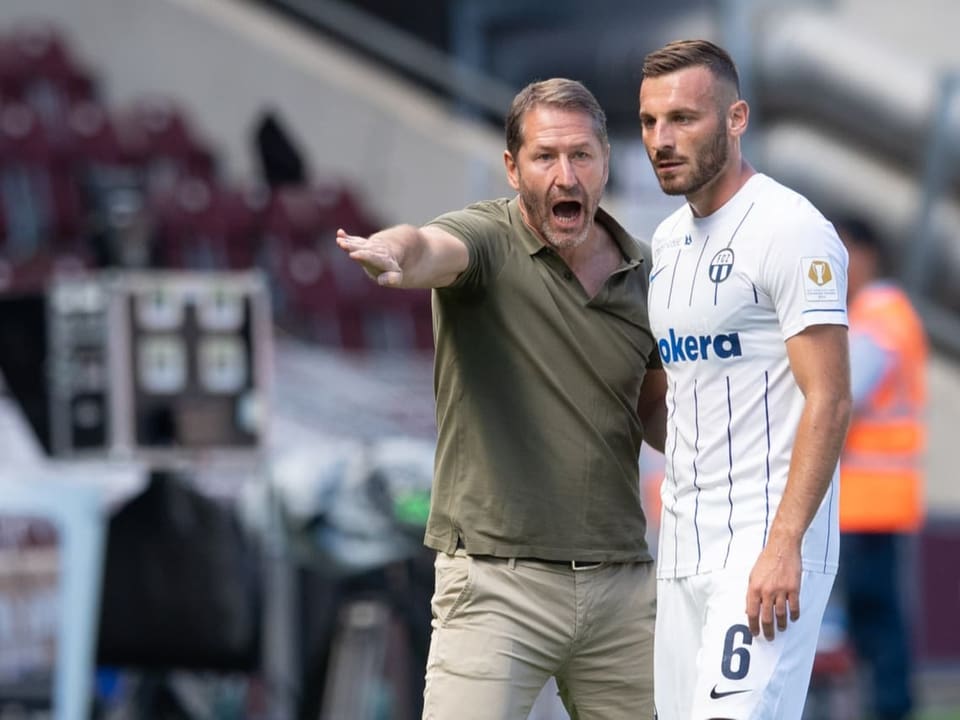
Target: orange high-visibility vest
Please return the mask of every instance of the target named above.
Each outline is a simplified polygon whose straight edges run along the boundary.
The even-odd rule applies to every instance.
[[[905,293],[894,285],[879,282],[864,288],[853,298],[849,310],[850,332],[868,334],[875,343],[892,354],[896,359],[862,409],[857,411],[850,427],[840,466],[840,528],[848,532],[909,532],[919,529],[924,517],[922,454],[925,448],[925,427],[927,340],[921,321]]]

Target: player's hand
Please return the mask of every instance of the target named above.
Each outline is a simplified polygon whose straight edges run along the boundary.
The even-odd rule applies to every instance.
[[[348,253],[349,257],[360,264],[366,273],[380,285],[394,287],[401,285],[403,277],[400,261],[389,244],[375,234],[368,237],[349,235],[342,229],[338,229],[336,238],[338,246]]]
[[[782,544],[770,542],[760,554],[749,577],[746,600],[746,609],[750,631],[756,637],[762,629],[765,639],[772,640],[775,635],[775,630],[786,631],[788,614],[791,621],[796,621],[800,615],[799,597],[802,565],[799,544]]]

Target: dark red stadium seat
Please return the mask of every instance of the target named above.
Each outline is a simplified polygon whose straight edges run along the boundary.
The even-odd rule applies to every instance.
[[[355,196],[340,183],[315,186],[289,186],[274,191],[266,224],[265,249],[268,269],[275,282],[275,298],[315,340],[337,344],[348,349],[383,348],[431,348],[433,341],[429,291],[398,291],[378,287],[336,247],[335,236],[338,226],[352,233],[368,235],[379,227],[362,209]]]
[[[28,240],[33,249],[48,243],[53,250],[73,250],[82,231],[83,213],[79,187],[70,167],[69,161],[31,106],[21,103],[6,103],[0,107],[0,171],[6,179],[3,189],[8,231],[16,230],[17,240]]]
[[[282,326],[324,344],[357,348],[363,347],[363,335],[360,326],[339,315],[340,303],[329,257],[323,246],[324,239],[332,240],[324,209],[335,192],[335,188],[288,186],[276,190],[271,194],[264,224],[261,263],[271,280],[275,314]]]
[[[115,113],[114,121],[122,147],[126,155],[145,168],[148,189],[161,191],[169,189],[184,177],[203,176],[212,179],[216,171],[216,159],[212,150],[196,137],[183,110],[170,99],[158,95],[139,99],[127,107]]]
[[[256,192],[223,187],[205,177],[191,177],[183,180],[174,188],[154,196],[151,204],[156,222],[155,260],[163,267],[201,269],[249,269],[255,265],[263,208]]]
[[[108,110],[93,99],[81,99],[71,104],[68,109],[64,124],[64,133],[59,139],[65,153],[78,162],[110,166],[134,164],[134,158],[125,151]]]
[[[53,152],[37,116],[29,106],[19,103],[6,103],[0,109],[0,201],[3,205],[4,227],[4,256],[16,262],[27,258],[39,250],[51,237],[55,223],[55,213],[52,174]]]
[[[9,29],[4,61],[15,70],[27,76],[49,78],[54,79],[68,77],[82,70],[74,57],[66,34],[56,23],[45,19],[28,19],[16,23]]]
[[[71,105],[60,133],[56,137],[58,153],[79,190],[83,212],[83,232],[94,248],[99,264],[108,266],[143,267],[146,263],[149,250],[147,240],[139,230],[137,219],[146,210],[146,172],[124,150],[109,111],[95,100],[81,100]]]
[[[56,25],[46,21],[27,21],[14,26],[8,34],[0,38],[0,95],[25,102],[33,108],[51,131],[57,132],[63,123],[70,105],[80,100],[93,98],[96,93],[94,80],[88,71],[73,57],[65,37]]]

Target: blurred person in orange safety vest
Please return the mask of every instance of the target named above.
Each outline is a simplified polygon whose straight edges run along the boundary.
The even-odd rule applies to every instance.
[[[871,717],[883,720],[907,718],[912,710],[910,625],[903,598],[909,581],[904,572],[909,539],[921,527],[924,517],[924,489],[921,465],[925,442],[927,340],[921,320],[905,292],[883,275],[883,249],[876,231],[863,219],[847,218],[833,223],[849,253],[848,294],[852,388],[855,410],[840,463],[840,567],[837,582],[844,598],[849,632],[859,662],[868,671],[866,696]]]

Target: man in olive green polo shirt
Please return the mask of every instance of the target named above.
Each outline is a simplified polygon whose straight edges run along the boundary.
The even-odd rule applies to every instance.
[[[646,311],[649,252],[598,206],[610,166],[605,116],[591,93],[576,81],[554,79],[531,84],[517,95],[506,120],[505,167],[516,198],[477,203],[419,227],[400,225],[363,238],[337,231],[338,245],[384,287],[432,287],[436,336],[435,386],[439,435],[426,545],[437,550],[432,640],[426,668],[425,720],[524,718],[549,676],[555,676],[567,711],[580,720],[635,720],[654,717],[652,665],[655,584],[640,501],[638,455],[644,434],[655,447],[662,447],[664,428],[664,379]]]

